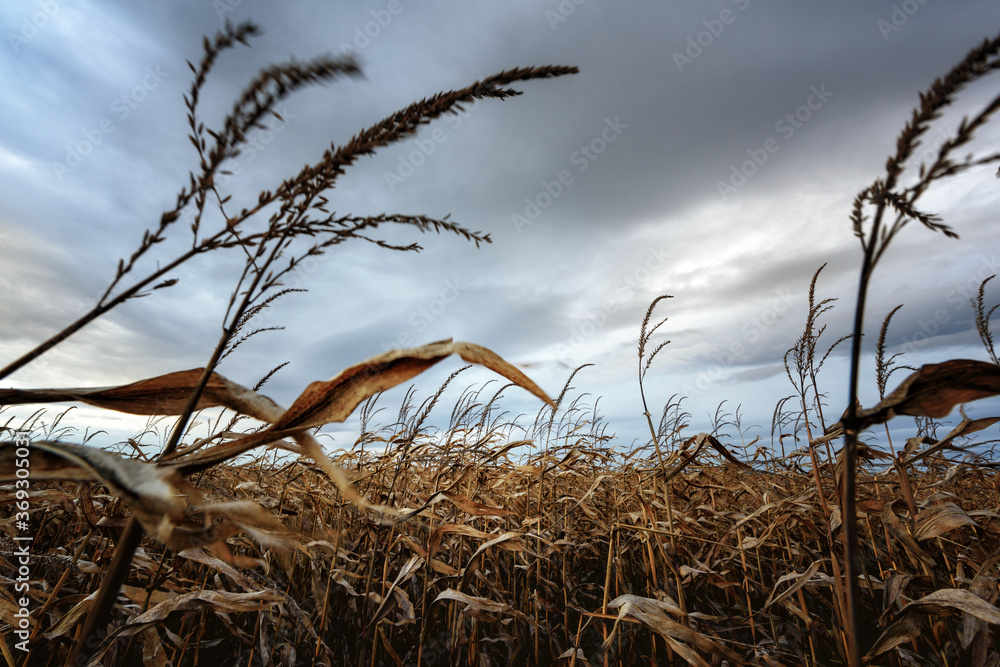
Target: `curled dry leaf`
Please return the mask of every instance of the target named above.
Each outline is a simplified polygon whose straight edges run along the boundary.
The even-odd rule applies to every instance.
[[[464,360],[490,369],[552,405],[552,401],[532,380],[491,350],[477,345],[448,339],[415,348],[392,350],[366,360],[343,371],[330,380],[310,383],[287,411],[268,398],[213,372],[196,408],[225,407],[272,424],[271,432],[303,430],[345,420],[361,402],[380,392],[391,388],[416,376],[452,354],[457,354]],[[83,389],[0,389],[0,405],[65,401],[80,401],[97,407],[140,415],[177,415],[183,410],[204,369],[194,369],[167,374],[121,386]]]
[[[485,366],[532,393],[551,405],[552,401],[539,387],[519,370],[488,349],[474,344],[444,340],[417,348],[393,350],[371,358],[343,371],[331,380],[311,383],[287,410],[276,419],[265,419],[273,423],[269,428],[233,441],[213,446],[195,454],[173,457],[170,462],[186,473],[195,472],[217,464],[264,444],[268,444],[286,437],[293,437],[305,453],[316,460],[343,490],[350,484],[335,466],[325,464],[328,460],[316,443],[304,434],[306,430],[329,423],[342,422],[365,400],[378,393],[407,381],[452,354],[458,354],[463,360]],[[349,493],[353,501],[359,498]],[[260,413],[251,416],[262,418]]]
[[[387,604],[390,599],[396,599],[403,619],[393,625],[416,622],[415,614],[413,606],[405,590],[400,587],[416,574],[423,564],[425,560],[414,554],[402,567],[396,577],[368,624],[369,629],[383,618],[388,611]]]
[[[200,563],[214,569],[225,576],[234,584],[246,591],[254,590],[252,583],[240,572],[224,561],[210,554],[202,548],[184,549],[178,553],[178,556]]]
[[[948,502],[932,506],[919,512],[916,518],[914,528],[914,537],[918,540],[925,540],[943,535],[957,528],[967,525],[976,526],[976,522],[955,503]]]
[[[137,634],[142,644],[143,654],[143,664],[147,667],[168,667],[172,664],[167,656],[167,651],[163,645],[155,628],[153,627],[149,627]]]
[[[664,471],[665,476],[664,482],[668,481],[683,471],[697,457],[704,445],[708,444],[722,455],[726,460],[740,468],[749,470],[750,466],[734,457],[722,443],[709,433],[701,432],[685,441],[674,456],[679,456],[681,451],[687,451],[693,444],[694,450],[684,456],[681,461],[668,470]]]
[[[447,500],[464,513],[474,516],[490,516],[499,517],[512,513],[502,508],[488,505],[475,501],[463,495],[448,491],[439,491],[419,507],[406,513],[397,520],[401,522],[419,514],[442,500]]]
[[[622,607],[625,603],[632,602],[641,605],[652,605],[679,618],[683,618],[685,615],[684,611],[672,600],[665,600],[646,598],[630,594],[626,594],[617,597],[608,603],[608,607],[613,609]]]
[[[909,465],[932,455],[945,448],[955,448],[950,444],[954,439],[967,436],[971,434],[985,429],[999,421],[1000,417],[983,418],[972,420],[965,416],[963,411],[963,419],[955,428],[942,439],[936,442],[929,438],[910,438],[907,442],[908,458],[904,461],[904,465]],[[927,449],[919,453],[913,453],[919,444],[932,444]],[[910,441],[915,441],[914,449],[910,450]]]
[[[435,598],[435,602],[443,600],[453,600],[467,605],[462,613],[467,613],[477,617],[481,615],[504,614],[513,616],[525,622],[532,623],[530,619],[518,610],[505,603],[493,601],[486,598],[468,595],[459,591],[450,588],[443,591]]]
[[[250,533],[260,542],[269,546],[285,547],[284,527],[278,519],[255,503],[242,501],[214,503],[201,501],[196,489],[184,482],[177,470],[123,457],[100,449],[69,443],[46,441],[33,441],[28,449],[28,460],[33,480],[66,480],[99,482],[116,494],[132,511],[148,532],[161,542],[178,550],[216,543],[240,530]],[[1,443],[0,448],[0,482],[16,479],[15,457],[18,448],[10,443]]]
[[[496,535],[478,530],[471,526],[463,524],[444,524],[434,528],[431,532],[428,542],[431,553],[437,551],[442,539],[446,535],[456,534],[477,539],[488,540],[497,536]]]
[[[464,342],[454,342],[449,339],[414,348],[389,351],[348,368],[329,381],[311,383],[272,427],[279,430],[309,428],[345,420],[361,402],[378,393],[409,380],[452,354],[457,354],[465,361],[486,367],[527,390],[550,405],[554,405],[551,399],[532,381],[518,369],[487,348]]]
[[[910,534],[894,512],[893,507],[894,502],[889,502],[884,505],[882,512],[882,520],[884,524],[889,530],[892,535],[903,545],[906,551],[912,558],[928,567],[935,567],[934,559],[926,552],[922,549],[914,537]]]
[[[752,468],[746,463],[738,459],[716,438],[710,434],[704,433],[700,433],[695,437],[695,441],[699,444],[703,441],[705,441],[729,462],[744,470],[749,470]]]
[[[66,635],[75,628],[77,624],[90,610],[97,595],[97,591],[94,592],[81,599],[60,618],[61,619],[41,635],[47,639],[52,639]]]
[[[120,386],[93,388],[61,389],[0,389],[0,405],[27,404],[70,401],[78,401],[97,407],[130,414],[163,416],[176,415],[181,412],[204,371],[202,367],[163,375]],[[284,411],[270,399],[231,381],[213,372],[195,409],[224,406],[264,421],[273,422]]]
[[[609,608],[620,607],[614,627],[604,645],[605,651],[611,646],[620,623],[626,617],[633,617],[664,638],[674,650],[690,664],[700,666],[709,664],[700,656],[710,654],[725,658],[737,665],[745,664],[739,655],[707,636],[681,624],[667,616],[667,612],[678,613],[671,606],[657,600],[633,595],[622,595],[608,604]]]
[[[476,571],[483,556],[490,547],[498,545],[509,551],[528,551],[522,535],[518,533],[508,532],[495,537],[481,545],[471,557],[462,577],[461,588],[468,588],[470,582]]]
[[[158,523],[160,516],[168,516],[176,520],[183,519],[184,504],[178,496],[176,485],[181,480],[176,471],[129,459],[96,448],[68,443],[45,441],[34,441],[30,444],[28,459],[32,480],[100,481],[136,511],[138,516]],[[16,480],[16,447],[9,442],[0,444],[0,481]]]
[[[869,656],[875,656],[911,640],[921,632],[921,615],[927,613],[938,614],[949,614],[957,611],[991,625],[1000,625],[1000,609],[967,590],[961,589],[940,589],[920,599],[909,603],[901,611],[901,618],[884,631],[870,651]]]
[[[260,611],[269,608],[273,603],[283,600],[282,596],[270,591],[258,591],[247,593],[240,593],[212,590],[201,590],[182,594],[153,606],[144,613],[130,620],[120,633],[120,636],[129,636],[165,619],[173,612],[207,609],[219,613],[230,613]]]
[[[895,390],[873,408],[859,411],[859,430],[888,421],[898,415],[940,418],[947,416],[956,405],[1000,394],[1000,366],[986,362],[960,359],[925,365],[905,379]],[[828,433],[843,427],[843,419],[827,429]]]
[[[883,594],[883,611],[879,621],[881,626],[884,617],[890,612],[891,608],[899,602],[901,596],[909,583],[914,578],[910,575],[900,574],[891,574],[884,583]]]
[[[787,598],[793,594],[798,590],[809,583],[813,576],[820,568],[822,561],[815,561],[806,571],[800,574],[795,572],[784,575],[778,579],[770,596],[765,604],[765,610],[777,603]],[[790,586],[783,592],[778,595],[778,589],[780,585],[791,580],[795,580],[795,583]]]
[[[344,421],[360,403],[374,395],[412,378],[452,354],[458,354],[463,360],[485,366],[550,404],[555,404],[536,384],[515,367],[487,348],[449,339],[414,348],[388,351],[348,368],[330,380],[311,383],[286,411],[270,399],[214,373],[197,405],[198,409],[222,406],[272,424],[266,429],[196,451],[179,449],[165,460],[185,475],[194,473],[235,457],[257,447],[290,437],[295,439],[299,447],[296,451],[314,459],[339,487],[347,499],[362,507],[378,510],[383,514],[396,514],[393,510],[370,504],[356,493],[345,473],[331,461],[307,430],[329,423]],[[87,389],[0,390],[0,405],[75,400],[104,408],[136,414],[169,415],[181,413],[204,370],[194,369],[156,377],[122,386]],[[11,453],[6,460],[0,460],[0,474],[15,474]],[[60,473],[70,474],[68,465],[59,465]],[[82,477],[52,476],[47,479],[77,479]],[[81,478],[92,479],[92,475],[86,474]],[[464,502],[457,498],[449,498],[454,502]],[[197,546],[194,541],[184,546]]]

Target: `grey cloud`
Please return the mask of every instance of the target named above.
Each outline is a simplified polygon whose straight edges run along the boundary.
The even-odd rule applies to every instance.
[[[277,61],[336,52],[369,29],[357,48],[367,76],[294,95],[284,103],[288,124],[235,163],[241,171],[221,189],[240,207],[360,130],[420,97],[459,87],[508,67],[553,63],[580,66],[580,75],[522,85],[525,95],[502,102],[487,99],[460,116],[440,119],[411,139],[359,161],[337,184],[330,205],[341,213],[401,212],[445,216],[493,236],[494,244],[476,250],[457,238],[386,228],[385,238],[425,244],[421,254],[390,253],[359,243],[336,248],[295,282],[312,290],[277,303],[265,322],[289,327],[247,344],[222,370],[248,383],[281,361],[293,361],[272,383],[275,396],[287,401],[309,381],[377,353],[407,332],[416,344],[449,335],[481,343],[519,361],[541,364],[531,371],[557,390],[576,363],[597,362],[576,384],[603,400],[623,440],[644,437],[636,406],[634,340],[647,305],[659,293],[675,295],[658,309],[671,344],[652,372],[665,387],[713,363],[736,342],[745,348],[726,377],[692,402],[722,401],[730,387],[779,390],[781,356],[802,332],[809,277],[825,261],[817,295],[839,299],[825,318],[830,342],[850,328],[860,251],[847,222],[852,195],[878,175],[919,92],[1000,24],[995,2],[925,3],[895,31],[879,27],[893,9],[880,3],[639,3],[628,10],[608,3],[586,2],[563,22],[548,15],[559,3],[516,2],[494,7],[411,1],[385,25],[370,25],[384,5],[303,3],[288,7],[246,0],[219,15],[210,3],[107,4],[98,12],[69,12],[58,26],[0,58],[9,100],[0,114],[0,147],[31,167],[0,161],[10,192],[0,204],[0,219],[9,232],[0,251],[24,268],[19,289],[5,275],[4,308],[17,314],[0,329],[4,343],[33,341],[63,324],[66,310],[101,293],[119,256],[127,256],[184,184],[197,159],[187,141],[182,96],[190,84],[184,59],[199,60],[201,36],[217,31],[224,21],[256,20],[265,35],[221,57],[201,100],[205,122],[217,124],[257,69]],[[961,244],[944,244],[924,229],[907,229],[880,267],[866,328],[872,346],[881,315],[898,302],[907,303],[891,328],[893,349],[901,349],[942,307],[949,317],[917,352],[924,357],[975,341],[968,308],[958,308],[957,290],[989,266],[996,193],[983,178],[943,211],[964,236]],[[109,363],[138,376],[204,363],[241,262],[234,251],[191,262],[177,286],[125,306],[102,328],[81,339],[70,372],[102,377]],[[61,182],[51,168],[107,116],[115,127]],[[157,65],[170,73],[123,119],[110,106]],[[771,139],[779,146],[725,202],[717,188]],[[815,88],[833,93],[790,136],[777,125],[808,102]],[[701,52],[679,70],[676,56],[708,29]],[[174,237],[144,269],[190,242],[180,224]],[[453,302],[436,304],[447,281],[458,279],[468,285]],[[639,281],[650,251],[667,247],[661,266]],[[526,216],[535,205],[539,214],[518,231],[511,216]],[[535,404],[513,397],[511,405],[534,414]],[[769,420],[761,398],[753,423]],[[734,18],[718,32],[722,10]],[[21,236],[29,227],[45,246]]]

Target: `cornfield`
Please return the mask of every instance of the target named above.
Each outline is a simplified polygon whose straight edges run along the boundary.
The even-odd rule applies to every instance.
[[[849,217],[863,253],[853,330],[827,345],[821,321],[832,301],[816,297],[822,266],[812,278],[805,329],[784,357],[794,395],[778,400],[771,427],[779,443],[804,436],[807,445],[789,453],[745,442],[738,417],[720,411],[714,432],[689,434],[681,397],[671,399],[654,422],[642,382],[668,344],[652,314],[668,295],[653,300],[637,332],[638,380],[650,438],[635,448],[617,444],[598,412],[572,396],[574,372],[554,399],[499,354],[475,344],[447,340],[378,355],[305,387],[287,409],[260,392],[279,365],[248,388],[215,372],[219,362],[249,338],[270,331],[253,320],[291,290],[282,284],[304,260],[360,240],[400,253],[419,249],[375,237],[387,225],[454,234],[478,245],[491,239],[449,220],[406,214],[359,216],[330,213],[328,195],[340,175],[360,158],[413,135],[423,125],[481,99],[514,98],[514,82],[574,75],[575,67],[520,67],[415,103],[353,136],[240,210],[214,186],[243,148],[248,134],[296,89],[362,73],[353,58],[324,58],[269,67],[250,82],[221,126],[209,128],[200,120],[198,102],[216,59],[259,33],[254,24],[228,25],[205,44],[185,101],[198,170],[116,273],[94,309],[0,371],[6,378],[122,303],[175,285],[174,271],[199,254],[230,251],[247,256],[223,317],[223,333],[204,367],[102,388],[0,389],[0,406],[71,401],[172,422],[157,453],[149,454],[151,427],[112,451],[93,447],[42,408],[19,426],[7,419],[11,440],[0,445],[1,652],[9,665],[466,665],[999,665],[1000,484],[984,442],[971,440],[1000,418],[963,419],[941,438],[931,426],[963,403],[1000,394],[1000,363],[993,348],[986,278],[973,305],[988,361],[958,359],[909,369],[885,351],[894,310],[884,317],[875,351],[879,403],[866,409],[857,402],[866,298],[875,267],[892,241],[910,221],[951,238],[959,235],[917,202],[934,183],[1000,160],[1000,154],[956,156],[1000,107],[1000,96],[962,124],[929,164],[911,165],[920,137],[966,85],[1000,68],[1000,36],[986,41],[922,95],[880,177],[858,195]],[[453,407],[447,428],[433,429],[428,416],[459,371],[418,407],[409,392],[395,422],[379,424],[378,397],[452,355],[495,372],[508,384],[467,388]],[[851,398],[839,419],[832,418],[817,377],[831,351],[851,345]],[[352,448],[328,453],[318,443],[315,429],[347,418],[360,408],[363,431]],[[191,232],[191,247],[139,277],[140,261],[171,233]],[[503,393],[528,390],[543,404],[530,426],[506,417]],[[917,417],[919,428],[903,443],[873,441],[870,430],[900,416]],[[204,437],[195,435],[199,412],[224,409]],[[194,209],[190,230],[176,230],[182,211]],[[224,224],[211,231],[206,210],[219,209]]]

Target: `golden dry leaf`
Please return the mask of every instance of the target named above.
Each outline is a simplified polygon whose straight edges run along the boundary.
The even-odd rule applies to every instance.
[[[590,663],[586,658],[585,654],[582,649],[576,648],[570,648],[566,650],[556,658],[556,663],[561,663],[565,662],[571,664],[581,665],[581,667],[589,667]]]
[[[881,517],[884,524],[892,534],[904,547],[908,554],[928,567],[935,567],[934,559],[921,548],[919,544],[907,530],[895,513],[893,509],[893,502],[887,502],[883,508]]]
[[[507,614],[529,623],[534,623],[521,612],[505,603],[493,601],[486,598],[468,595],[450,588],[441,592],[433,601],[450,600],[456,601],[466,605],[463,612],[477,617],[482,614]]]
[[[96,481],[107,487],[130,508],[149,534],[161,542],[178,550],[216,543],[239,530],[245,531],[267,547],[288,548],[284,527],[275,515],[248,501],[209,503],[200,502],[197,491],[183,481],[177,470],[127,458],[96,448],[61,442],[35,441],[27,448],[32,480],[55,480]],[[4,442],[0,447],[0,481],[11,481],[16,475],[16,446]]]
[[[612,645],[616,632],[621,621],[629,616],[638,620],[650,629],[664,637],[671,645],[689,664],[708,667],[708,663],[700,655],[713,654],[728,659],[737,665],[745,664],[740,656],[716,641],[669,618],[666,612],[676,613],[669,605],[654,599],[631,595],[622,595],[608,604],[609,608],[620,607],[613,630],[604,644],[605,650]]]
[[[869,656],[878,655],[911,640],[921,632],[921,615],[928,613],[939,615],[958,611],[992,625],[1000,625],[1000,609],[967,590],[961,589],[940,589],[920,599],[909,603],[901,611],[901,618],[884,631],[870,651]]]
[[[625,594],[614,599],[608,603],[608,608],[618,608],[629,602],[633,602],[642,605],[652,604],[660,610],[681,618],[685,616],[684,612],[672,599],[662,600],[650,598],[646,598],[630,594]]]
[[[401,568],[397,576],[384,597],[369,623],[368,628],[380,621],[388,610],[386,606],[391,596],[395,597],[399,609],[403,616],[402,620],[392,625],[398,625],[415,622],[415,613],[411,602],[407,594],[400,586],[410,579],[422,566],[425,560],[414,554]]]
[[[342,587],[353,597],[357,597],[361,595],[347,580],[343,575],[343,571],[339,569],[334,570],[330,580]]]
[[[125,385],[110,387],[66,389],[0,389],[0,405],[70,401],[77,401],[98,407],[138,415],[178,415],[183,409],[205,369],[197,369],[175,372]],[[218,374],[212,373],[196,409],[224,406],[264,421],[272,422],[282,414],[283,410],[270,399],[230,381]]]
[[[774,604],[784,600],[809,583],[813,576],[820,568],[822,561],[815,561],[804,573],[792,573],[784,575],[778,579],[770,596],[765,604],[764,611]],[[781,584],[794,579],[797,580],[782,593],[778,595],[778,589]]]
[[[60,618],[59,622],[43,633],[44,638],[51,639],[63,636],[74,629],[78,623],[90,610],[97,596],[96,590],[79,601]]]
[[[907,439],[906,453],[908,457],[902,465],[909,465],[932,455],[945,448],[958,449],[950,445],[952,441],[959,437],[963,437],[982,430],[1000,421],[1000,417],[983,418],[972,420],[965,416],[964,411],[962,413],[963,419],[955,428],[942,439],[936,442],[927,437]],[[921,444],[931,444],[932,446],[919,453],[914,453]]]
[[[177,593],[159,590],[150,591],[145,588],[123,585],[121,591],[124,596],[134,603],[141,605],[148,602],[154,605],[176,597]]]
[[[216,570],[220,573],[224,575],[234,583],[247,591],[254,589],[250,580],[228,563],[208,553],[202,548],[192,548],[179,551],[178,556],[200,563]]]
[[[150,626],[138,634],[140,640],[143,648],[143,665],[149,667],[167,667],[172,665],[167,655],[167,652],[160,639],[155,627]]]
[[[249,593],[239,593],[211,590],[202,590],[182,594],[153,606],[144,613],[130,620],[120,632],[120,636],[129,636],[142,630],[150,625],[162,622],[173,612],[207,609],[219,613],[230,613],[260,611],[268,608],[276,602],[283,600],[283,596],[271,591],[262,590]]]
[[[529,391],[551,405],[552,401],[541,389],[518,369],[487,348],[450,339],[415,348],[389,351],[347,369],[328,381],[311,383],[286,411],[272,400],[213,373],[198,404],[199,408],[223,406],[272,424],[263,430],[198,450],[192,448],[176,450],[162,462],[185,474],[191,474],[233,458],[256,447],[293,437],[297,446],[286,448],[311,457],[336,484],[346,499],[360,507],[376,511],[382,516],[397,516],[395,509],[372,504],[359,495],[342,469],[332,463],[308,430],[327,423],[344,421],[361,402],[380,392],[406,381],[450,355],[457,354],[466,361],[483,365]],[[202,368],[165,375],[118,387],[58,390],[0,390],[0,404],[40,401],[79,400],[100,407],[138,414],[180,414],[203,373]],[[176,505],[168,521],[164,521],[165,511],[138,516],[148,530],[168,540],[172,546],[183,548],[199,546],[216,535],[210,527],[206,535],[179,526]],[[445,493],[445,497],[465,511],[475,514],[506,514],[503,510],[482,505],[460,495]],[[57,464],[53,475],[45,479],[95,479],[93,473],[74,471],[71,465]],[[0,458],[0,475],[16,473],[11,452],[5,461]],[[138,513],[138,496],[130,503]],[[153,480],[147,470],[142,475]],[[167,498],[162,489],[158,497]]]
[[[597,488],[603,481],[610,476],[602,474],[596,477],[594,481],[584,494],[578,499],[577,504],[574,508],[581,505],[583,503],[595,492]]]
[[[458,354],[463,360],[485,366],[550,404],[555,404],[537,385],[515,367],[487,348],[464,342],[454,342],[449,339],[414,348],[393,350],[371,358],[345,370],[330,380],[310,383],[287,411],[266,397],[213,373],[197,405],[198,409],[223,406],[272,424],[263,431],[209,447],[197,453],[178,450],[170,459],[172,464],[189,474],[227,460],[258,446],[295,436],[311,428],[345,420],[360,403],[374,395],[408,380],[452,354]],[[193,369],[156,377],[121,386],[84,389],[0,389],[0,405],[60,401],[80,401],[99,407],[141,415],[174,415],[181,413],[205,369]],[[302,451],[323,465],[322,460],[315,457],[323,451],[296,437]],[[335,479],[341,487],[347,479]]]
[[[432,496],[424,505],[422,509],[430,506],[442,500],[447,500],[452,503],[455,507],[469,515],[478,516],[488,516],[499,517],[513,513],[512,512],[499,507],[483,504],[457,493],[446,491],[440,491]]]
[[[966,418],[950,433],[946,437],[946,439],[952,439],[958,437],[963,437],[975,432],[983,430],[1000,421],[1000,417],[991,417],[972,420]]]
[[[956,504],[951,502],[947,502],[932,506],[919,512],[916,518],[914,526],[914,537],[918,540],[925,540],[945,534],[961,526],[969,525],[976,526],[975,521]]]
[[[483,532],[476,529],[471,526],[463,524],[443,524],[433,529],[428,542],[431,554],[436,552],[443,536],[450,534],[458,534],[477,539],[481,539],[486,540],[495,536],[492,534]]]
[[[434,558],[427,558],[428,554],[420,545],[407,536],[401,535],[398,541],[406,546],[417,555],[425,559],[429,567],[434,571],[447,576],[457,576],[460,571]],[[436,549],[432,535],[431,554]]]
[[[498,545],[507,550],[512,552],[521,551],[526,551],[531,554],[526,545],[521,534],[513,532],[506,532],[482,544],[471,557],[463,573],[462,579],[460,587],[464,589],[468,588],[471,580],[476,570],[483,555],[487,552],[490,547]]]
[[[404,664],[399,656],[393,648],[392,644],[381,626],[378,629],[378,635],[382,643],[383,648],[397,666],[400,666]]]
[[[344,421],[360,403],[374,395],[408,380],[452,354],[458,354],[463,360],[482,365],[501,375],[552,405],[552,400],[533,382],[519,370],[488,349],[470,343],[454,342],[449,339],[416,348],[393,350],[371,358],[345,370],[330,380],[311,383],[286,411],[266,429],[233,441],[215,445],[187,456],[172,457],[171,463],[186,473],[195,472],[225,461],[258,446],[289,437],[294,438],[304,453],[314,459],[354,503],[362,500],[350,490],[350,483],[337,466],[332,465],[322,450],[305,431],[324,424]]]
[[[97,481],[109,488],[142,517],[157,522],[164,515],[180,521],[183,517],[184,504],[178,496],[176,485],[181,479],[175,471],[119,456],[99,449],[75,444],[47,441],[33,441],[27,449],[32,481],[51,480]],[[11,442],[0,443],[0,481],[13,481],[16,477],[16,448]]]
[[[487,348],[464,342],[454,342],[449,339],[417,348],[393,350],[371,358],[347,369],[328,381],[311,383],[272,427],[277,430],[302,429],[345,420],[361,402],[380,392],[409,380],[452,354],[457,354],[465,361],[486,367],[527,390],[550,405],[554,405],[551,399],[533,382],[518,369]]]
[[[1000,365],[974,360],[951,360],[942,363],[925,365],[905,379],[900,386],[873,408],[860,411],[861,429],[885,422],[897,415],[904,415],[940,418],[947,416],[956,405],[1000,394]]]

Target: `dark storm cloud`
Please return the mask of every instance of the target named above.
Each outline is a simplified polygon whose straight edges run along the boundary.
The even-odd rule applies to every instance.
[[[634,380],[635,341],[646,306],[659,294],[675,295],[656,310],[670,343],[648,381],[694,386],[702,369],[717,363],[722,370],[694,402],[719,401],[729,386],[749,387],[760,396],[778,386],[782,357],[804,326],[809,278],[826,261],[816,294],[838,300],[825,316],[830,342],[850,330],[860,251],[847,222],[853,195],[878,175],[919,92],[1000,26],[1000,8],[993,2],[839,4],[716,0],[708,3],[511,2],[496,6],[435,2],[293,3],[224,0],[163,5],[59,3],[60,13],[0,57],[7,98],[0,114],[0,172],[8,186],[0,211],[6,233],[0,253],[20,278],[4,277],[2,341],[21,348],[54,332],[102,292],[117,264],[171,203],[197,161],[187,141],[182,96],[190,84],[185,59],[200,60],[201,39],[231,21],[256,20],[265,34],[221,56],[201,99],[201,114],[217,126],[238,93],[262,66],[353,49],[367,76],[295,94],[279,106],[285,120],[255,135],[219,190],[241,207],[365,127],[420,98],[517,66],[559,64],[579,66],[578,75],[517,85],[526,94],[503,102],[484,100],[353,166],[331,194],[331,207],[341,213],[420,213],[452,219],[495,240],[477,250],[459,238],[387,228],[377,237],[426,246],[420,254],[390,253],[363,243],[345,243],[285,282],[311,291],[281,299],[261,321],[287,330],[265,334],[225,362],[224,373],[249,385],[277,363],[293,361],[270,385],[275,398],[287,403],[306,384],[386,349],[450,336],[482,343],[518,361],[540,363],[530,372],[553,394],[578,363],[599,362],[578,384],[598,396],[627,438],[640,437]],[[980,174],[941,203],[967,246],[943,245],[930,231],[908,228],[883,262],[870,302],[869,338],[888,309],[905,302],[890,330],[890,346],[928,357],[948,345],[976,343],[966,299],[995,264],[990,226],[997,196]],[[205,363],[241,263],[235,251],[201,258],[183,269],[178,286],[124,306],[79,342],[72,372],[147,375]],[[184,250],[188,219],[141,271]],[[5,27],[20,35],[26,10],[0,11]]]

